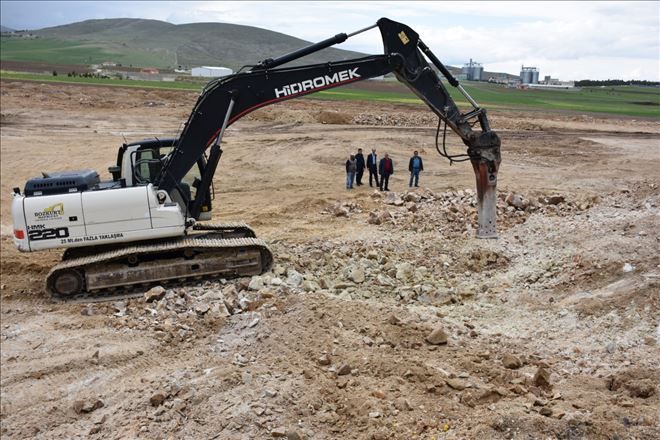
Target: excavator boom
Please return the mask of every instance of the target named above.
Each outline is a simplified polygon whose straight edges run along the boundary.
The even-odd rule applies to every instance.
[[[405,84],[462,139],[467,148],[467,157],[472,162],[477,182],[479,224],[478,237],[485,238],[496,237],[495,199],[496,180],[500,162],[500,138],[490,128],[485,110],[479,107],[448,70],[419,38],[418,34],[407,26],[382,17],[375,25],[349,35],[341,34],[277,58],[264,60],[245,72],[221,78],[210,83],[200,95],[172,153],[167,160],[156,184],[159,189],[170,193],[178,191],[178,184],[210,146],[219,146],[225,128],[250,112],[267,105],[394,72],[399,81]],[[337,43],[377,26],[383,39],[384,54],[349,60],[294,67],[277,67]],[[436,69],[444,75],[451,85],[455,86],[473,106],[472,110],[464,114],[459,109],[443,84]],[[206,194],[216,167],[208,167],[202,177],[202,192]],[[191,207],[189,215],[195,219],[199,214],[199,203]],[[477,122],[480,126],[480,132],[472,129]],[[217,163],[216,157],[212,152],[211,162]],[[425,57],[436,67],[432,69]]]

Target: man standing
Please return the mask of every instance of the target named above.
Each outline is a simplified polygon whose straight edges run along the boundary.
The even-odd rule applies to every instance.
[[[362,177],[364,172],[365,166],[365,161],[361,147],[360,149],[359,147],[358,152],[355,156],[356,162],[356,182],[357,186],[361,186],[362,184]]]
[[[378,175],[378,169],[379,163],[377,157],[376,150],[372,148],[372,152],[368,155],[367,160],[367,168],[369,172],[369,183],[372,188],[372,178],[375,178],[376,186],[380,187]]]
[[[423,163],[422,158],[418,155],[418,151],[414,151],[414,153],[409,162],[409,170],[411,174],[409,183],[409,187],[413,187],[413,178],[414,180],[414,186],[418,188],[419,178],[419,172],[423,170]]]
[[[355,176],[356,168],[356,161],[354,155],[350,155],[349,159],[346,162],[346,189],[353,189],[353,184]]]
[[[380,179],[380,191],[389,191],[388,184],[390,175],[392,175],[394,171],[393,166],[393,161],[389,157],[388,153],[385,153],[384,158],[380,161],[379,165]]]

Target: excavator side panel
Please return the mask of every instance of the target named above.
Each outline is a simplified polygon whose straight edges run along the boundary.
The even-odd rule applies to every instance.
[[[14,224],[25,225],[25,231],[21,234],[24,238],[19,241],[19,249],[23,251],[34,251],[53,248],[94,246],[112,243],[121,243],[160,238],[182,236],[185,230],[184,217],[177,204],[159,204],[152,185],[137,187],[110,189],[75,193],[28,197],[16,195],[13,204]]]

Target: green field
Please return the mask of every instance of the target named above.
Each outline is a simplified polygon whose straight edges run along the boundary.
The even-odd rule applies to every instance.
[[[170,89],[173,90],[186,90],[201,91],[203,87],[199,85],[183,82],[173,82],[134,80],[109,79],[76,77],[69,77],[65,74],[60,74],[56,76],[30,73],[0,71],[0,79],[8,79],[47,82],[53,82],[77,84],[89,84],[105,86],[113,86],[139,88]]]
[[[123,50],[120,45],[102,45],[97,43],[78,41],[44,38],[32,39],[12,38],[2,37],[0,41],[0,59],[8,61],[18,61],[48,63],[61,65],[72,64],[80,65],[99,64],[109,60],[119,63],[125,66],[149,66],[163,68],[173,64],[173,57],[167,57],[165,53],[141,51],[134,49],[130,51]]]
[[[660,89],[646,87],[624,86],[600,88],[583,88],[579,90],[521,90],[485,83],[464,82],[464,87],[479,104],[489,109],[497,108],[515,110],[570,111],[582,113],[603,113],[639,117],[660,118]],[[360,83],[348,87],[324,91],[311,95],[313,98],[332,100],[358,100],[416,104],[423,105],[420,100],[399,83],[386,81],[379,87],[388,90],[380,91],[371,90]],[[91,84],[111,86],[201,91],[203,85],[187,82],[166,82],[68,77],[62,74],[55,76],[3,71],[0,75],[1,79],[28,80],[46,82],[50,81]],[[456,89],[448,86],[449,91],[460,107],[464,109],[468,107],[468,103]]]
[[[488,102],[499,106],[511,108],[534,108],[554,110],[570,110],[578,112],[586,112],[607,113],[633,116],[654,117],[660,117],[660,88],[629,86],[607,87],[587,87],[573,90],[551,89],[531,89],[525,90],[511,89],[484,83],[470,83],[465,89],[479,102]]]
[[[605,113],[630,116],[660,118],[660,89],[656,88],[631,86],[622,86],[601,88],[593,87],[570,90],[556,89],[533,89],[521,90],[488,83],[463,82],[464,88],[480,105],[490,109],[498,108],[528,110],[532,109],[597,113]],[[419,99],[402,86],[392,84],[392,91],[375,92],[370,90],[348,89],[335,89],[319,93],[325,98],[337,100],[358,99],[405,103],[420,103]],[[469,105],[467,101],[454,87],[446,85],[452,97],[462,109]]]

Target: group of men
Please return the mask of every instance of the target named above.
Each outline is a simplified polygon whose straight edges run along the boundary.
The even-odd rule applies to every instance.
[[[350,157],[346,162],[346,189],[353,189],[354,181],[357,186],[363,186],[362,179],[366,167],[369,173],[369,186],[373,187],[374,180],[377,186],[382,191],[389,191],[389,178],[394,172],[394,163],[387,153],[379,160],[375,149],[367,156],[366,162],[361,148],[359,148],[357,154],[348,156]],[[418,151],[414,151],[413,155],[409,161],[409,166],[410,176],[409,187],[415,186],[419,187],[419,173],[424,170],[422,158],[419,155]]]

